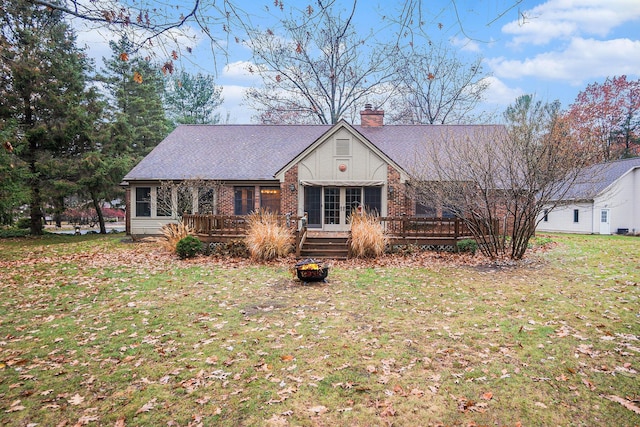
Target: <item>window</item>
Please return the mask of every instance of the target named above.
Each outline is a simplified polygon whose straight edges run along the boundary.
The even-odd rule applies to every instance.
[[[246,215],[254,211],[254,187],[234,187],[234,215]]]
[[[308,216],[308,228],[321,228],[322,204],[321,199],[322,191],[322,187],[308,187],[304,186],[304,209]]]
[[[280,213],[280,187],[260,187],[260,205],[261,209],[275,213]]]
[[[415,210],[417,218],[418,217],[426,217],[428,218],[437,217],[437,210],[436,208],[432,206],[428,206],[417,201],[416,202]]]
[[[151,187],[136,187],[136,217],[151,217]]]
[[[180,216],[183,214],[192,214],[193,212],[194,197],[193,196],[193,187],[179,187],[177,197],[178,211]]]
[[[161,217],[167,217],[172,215],[172,191],[170,187],[157,187],[156,196],[156,216]]]
[[[203,214],[214,214],[214,190],[210,188],[198,188],[198,213]]]
[[[354,211],[357,211],[358,207],[360,207],[362,203],[362,193],[361,188],[346,188],[345,191],[346,204],[345,205],[346,218],[350,218]]]
[[[579,211],[578,209],[574,209],[573,212],[573,221],[574,223],[578,223],[579,221]]]
[[[373,213],[377,215],[381,215],[381,201],[382,187],[364,187],[364,200],[365,210],[370,213]]]
[[[324,224],[340,224],[340,189],[335,187],[328,187],[324,189]]]
[[[449,218],[447,219],[455,218],[456,216],[454,209],[443,207],[442,216],[444,218]]]
[[[339,156],[349,156],[350,154],[350,140],[348,139],[337,139],[336,142],[336,155]]]
[[[548,222],[548,209],[545,209],[543,213],[543,220],[544,222]]]

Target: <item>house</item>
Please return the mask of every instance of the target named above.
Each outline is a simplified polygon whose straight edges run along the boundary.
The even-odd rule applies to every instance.
[[[555,202],[557,206],[553,209],[543,211],[537,230],[539,231],[593,234],[610,234],[614,233],[623,234],[640,232],[640,157],[627,159],[594,165],[584,169],[580,174],[575,185],[571,188],[563,199]]]
[[[352,211],[360,206],[385,216],[417,215],[421,214],[442,215],[442,208],[420,206],[411,198],[407,188],[416,154],[428,143],[439,144],[444,136],[469,139],[480,129],[488,136],[487,128],[503,128],[495,125],[384,125],[384,112],[367,105],[361,113],[361,125],[352,125],[343,120],[334,125],[184,125],[177,128],[125,176],[123,184],[127,192],[127,232],[134,235],[157,234],[162,225],[176,220],[177,195],[168,193],[161,183],[193,180],[218,183],[193,198],[192,213],[204,212],[222,215],[244,215],[262,208],[296,216],[306,214],[308,227],[324,231],[343,231],[349,228],[347,221]],[[172,208],[166,210],[167,200]]]

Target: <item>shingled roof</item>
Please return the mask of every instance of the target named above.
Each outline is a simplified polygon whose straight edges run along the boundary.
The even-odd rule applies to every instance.
[[[588,167],[581,171],[577,178],[575,183],[564,197],[565,200],[592,200],[633,169],[640,168],[640,157],[631,158],[593,165]]]
[[[124,181],[143,180],[162,180],[207,179],[224,181],[265,180],[273,179],[277,172],[336,125],[180,125],[125,176]],[[407,166],[406,162],[412,159],[425,141],[440,141],[443,133],[452,134],[459,137],[470,136],[479,129],[479,125],[386,125],[378,127],[362,126],[351,127],[401,167]],[[503,129],[497,125],[483,125],[483,129]]]

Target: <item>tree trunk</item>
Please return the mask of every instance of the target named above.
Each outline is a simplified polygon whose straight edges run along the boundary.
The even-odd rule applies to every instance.
[[[32,163],[30,167],[33,176],[30,179],[31,194],[30,209],[30,231],[32,235],[43,235],[43,220],[44,218],[42,210],[42,197],[40,191],[40,182],[35,171],[35,163]]]
[[[98,218],[100,229],[100,234],[106,234],[106,228],[103,213],[101,207],[100,200],[99,200],[95,197],[93,193],[91,193],[92,202]]]

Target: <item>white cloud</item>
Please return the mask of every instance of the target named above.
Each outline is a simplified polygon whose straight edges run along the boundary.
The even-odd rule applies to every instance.
[[[487,104],[495,104],[501,106],[506,106],[512,104],[516,98],[524,94],[526,92],[519,87],[513,88],[508,87],[502,80],[492,76],[485,79],[490,83],[484,94],[485,102]]]
[[[224,101],[220,109],[222,118],[225,119],[228,113],[230,123],[235,124],[242,124],[251,123],[251,118],[255,113],[253,110],[244,105],[244,93],[247,88],[246,86],[232,85],[223,86],[222,94]]]
[[[450,38],[450,42],[453,46],[458,47],[463,51],[477,53],[481,52],[481,49],[479,43],[468,38],[464,37],[455,37],[451,39]]]
[[[522,44],[532,44],[539,45],[546,44],[558,38],[565,39],[574,36],[595,36],[604,37],[613,29],[627,22],[631,22],[640,18],[640,0],[550,0],[545,3],[523,12],[519,16],[518,21],[513,21],[503,26],[502,32],[514,36],[512,43],[516,46]]]
[[[557,80],[564,81],[577,86],[587,80],[603,77],[618,75],[637,75],[640,68],[640,41],[625,39],[619,39],[604,41],[589,39],[575,38],[564,50],[544,53],[522,60],[509,60],[502,57],[486,60],[496,76],[503,78],[515,79],[529,77],[538,79]]]
[[[232,82],[241,83],[251,86],[258,84],[261,80],[257,73],[252,73],[248,70],[257,69],[257,65],[249,61],[237,61],[227,64],[224,68],[221,75],[221,78]]]

